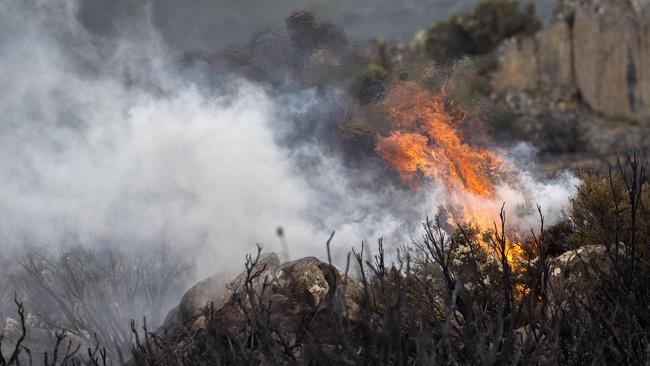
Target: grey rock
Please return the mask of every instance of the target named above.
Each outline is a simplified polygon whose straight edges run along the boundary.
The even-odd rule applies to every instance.
[[[650,119],[650,31],[648,27],[650,19],[650,12],[646,11],[640,14],[629,11],[600,12],[593,7],[580,6],[576,9],[573,36],[576,82],[584,102],[596,111],[613,118],[643,121]]]
[[[579,248],[565,252],[553,260],[549,269],[549,280],[550,298],[551,302],[560,305],[565,302],[578,296],[580,300],[588,302],[593,297],[595,289],[594,285],[597,281],[599,275],[608,273],[611,269],[611,261],[604,245],[584,245]]]
[[[553,92],[557,94],[556,99],[560,99],[572,93],[574,86],[574,79],[572,61],[571,29],[565,21],[559,20],[551,23],[532,36],[519,37],[510,39],[504,42],[497,51],[499,63],[498,70],[492,75],[492,85],[495,92],[499,93],[512,87],[522,91],[532,91]]]
[[[572,99],[579,95],[581,100],[594,111],[610,119],[650,122],[650,0],[628,2],[594,1],[564,1],[560,3],[561,15],[534,35],[507,40],[498,49],[498,68],[492,77],[492,87],[496,93],[501,93],[508,88],[515,88],[521,91],[543,94],[556,101]]]
[[[263,271],[253,282],[253,289],[256,295],[256,299],[269,313],[271,323],[288,343],[295,342],[305,317],[311,317],[316,309],[322,316],[312,324],[312,329],[319,329],[318,334],[325,339],[331,334],[331,315],[337,312],[344,315],[352,321],[358,320],[360,286],[351,280],[346,280],[344,273],[314,257],[308,257],[280,264],[276,254],[262,256],[255,269]],[[164,324],[157,332],[170,344],[176,344],[179,349],[185,346],[184,337],[196,335],[210,327],[234,334],[239,334],[247,324],[244,312],[250,311],[251,303],[245,290],[246,270],[232,281],[227,283],[216,275],[201,282],[187,292],[176,311],[171,312]],[[211,314],[208,315],[195,306],[205,307],[205,299],[212,302]]]

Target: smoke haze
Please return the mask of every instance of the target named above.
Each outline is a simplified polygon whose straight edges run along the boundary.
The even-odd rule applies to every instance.
[[[0,208],[0,239],[3,247],[17,249],[25,245],[63,246],[68,245],[108,245],[125,251],[163,241],[192,254],[202,276],[223,267],[238,269],[244,255],[258,242],[269,250],[280,250],[275,231],[280,224],[285,230],[292,257],[324,254],[324,243],[332,229],[337,231],[335,244],[340,253],[357,244],[385,235],[397,244],[417,233],[420,221],[437,213],[439,205],[447,200],[433,182],[415,193],[403,186],[370,148],[347,145],[337,135],[339,121],[350,106],[346,78],[330,83],[329,66],[343,73],[356,68],[344,34],[327,23],[294,23],[288,31],[272,31],[258,53],[257,61],[243,66],[232,56],[213,69],[199,62],[184,69],[179,63],[179,52],[165,40],[153,21],[155,9],[145,6],[129,15],[139,21],[124,20],[107,35],[89,31],[78,15],[89,16],[77,1],[18,1],[0,1],[0,111]],[[521,181],[533,195],[522,195],[517,188],[502,187],[498,198],[540,203],[549,214],[558,217],[576,181],[570,176],[543,183],[527,173]],[[305,47],[301,26],[320,31]]]
[[[92,35],[77,21],[77,3],[70,1],[2,1],[0,75],[3,86],[1,93],[0,178],[0,236],[4,247],[19,248],[24,245],[110,245],[123,250],[164,240],[198,255],[201,274],[209,273],[219,266],[239,267],[243,255],[257,242],[276,250],[275,227],[284,225],[293,256],[320,253],[330,230],[339,230],[338,240],[352,245],[383,232],[391,233],[398,224],[386,211],[372,212],[378,200],[367,191],[351,196],[337,159],[328,158],[317,146],[311,150],[306,144],[292,152],[277,145],[272,131],[283,126],[283,118],[302,113],[320,102],[312,89],[273,97],[266,86],[234,76],[223,76],[220,91],[181,77],[176,57],[164,45],[151,23],[124,29],[127,37],[103,38]],[[318,175],[304,176],[292,162],[298,153],[320,161]]]

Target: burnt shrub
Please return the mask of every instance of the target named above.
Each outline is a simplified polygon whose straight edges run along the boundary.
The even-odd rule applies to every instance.
[[[55,345],[49,343],[60,333],[66,335],[60,341],[60,353],[65,351],[69,341],[72,347],[80,346],[81,356],[86,356],[86,348],[100,344],[106,348],[107,357],[117,360],[120,354],[127,355],[133,342],[133,336],[128,325],[131,318],[147,317],[150,323],[156,326],[162,323],[167,312],[174,304],[188,282],[191,267],[186,256],[166,244],[148,245],[128,253],[119,249],[72,246],[59,251],[43,248],[26,249],[25,253],[13,259],[15,270],[9,273],[4,272],[0,283],[5,291],[12,294],[14,290],[25,305],[27,336],[21,346],[29,348],[35,363],[42,364],[44,352],[50,352],[50,358]],[[15,317],[14,309],[4,309],[2,315],[8,320],[4,323],[20,324],[20,319]],[[21,357],[27,358],[27,354],[23,352]]]
[[[545,230],[541,214],[541,230],[521,243],[526,255],[517,270],[507,258],[508,239],[504,219],[493,231],[481,232],[469,226],[459,226],[454,235],[448,236],[436,220],[424,223],[421,239],[404,248],[392,263],[386,261],[382,240],[373,256],[364,245],[350,256],[344,274],[325,263],[328,291],[318,302],[304,302],[298,297],[279,295],[276,282],[264,266],[258,267],[259,255],[247,258],[242,290],[235,293],[228,303],[218,308],[208,306],[178,343],[157,343],[140,339],[135,358],[143,364],[368,364],[391,365],[416,364],[536,364],[563,365],[598,364],[642,364],[648,361],[650,286],[650,265],[645,258],[647,242],[644,236],[645,192],[645,167],[635,155],[610,174],[586,176],[572,205],[570,219]],[[606,221],[592,219],[603,207],[608,207]],[[592,239],[599,239],[601,246],[580,247]],[[575,240],[571,248],[564,240]],[[580,224],[574,223],[579,217],[586,220]]]
[[[328,263],[311,258],[280,264],[276,257],[260,255],[261,249],[246,258],[245,269],[232,283],[227,301],[218,305],[209,303],[189,322],[170,335],[149,331],[145,323],[140,331],[131,320],[132,357],[130,365],[202,365],[277,364],[290,365],[355,364],[397,365],[416,364],[534,364],[557,365],[608,364],[645,364],[649,361],[650,321],[650,264],[647,260],[648,244],[645,232],[647,174],[637,154],[607,173],[585,177],[572,204],[569,220],[545,229],[540,209],[540,229],[518,243],[525,254],[521,262],[514,263],[507,256],[507,250],[517,240],[508,236],[504,214],[492,230],[483,232],[469,225],[461,225],[449,236],[437,220],[427,220],[423,225],[421,238],[402,248],[392,262],[388,262],[381,239],[374,254],[363,243],[359,251],[353,250],[343,273]],[[606,212],[607,220],[594,220],[595,213]],[[560,243],[570,237],[574,240],[573,248]],[[586,245],[592,238],[600,241],[601,245]]]

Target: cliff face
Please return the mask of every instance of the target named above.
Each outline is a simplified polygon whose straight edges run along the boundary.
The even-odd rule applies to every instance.
[[[532,36],[513,38],[505,41],[498,51],[499,68],[493,76],[492,81],[494,90],[499,93],[510,87],[524,91],[533,92],[541,89],[546,91],[553,90],[561,92],[560,96],[569,95],[575,86],[575,80],[573,68],[573,56],[571,26],[566,22],[562,21],[556,21],[545,27]]]
[[[650,121],[650,1],[644,0],[622,4],[618,2],[580,1],[561,2],[558,18],[532,36],[527,36],[505,42],[499,49],[499,67],[492,77],[493,88],[498,93],[511,87],[524,91],[550,94],[556,101],[578,96],[592,109],[609,118],[640,121]]]

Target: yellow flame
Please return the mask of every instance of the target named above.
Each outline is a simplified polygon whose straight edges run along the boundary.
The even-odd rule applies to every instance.
[[[495,199],[495,181],[509,175],[507,166],[499,155],[486,147],[469,143],[464,136],[461,124],[467,120],[469,114],[459,106],[452,102],[445,91],[433,91],[426,89],[414,81],[395,81],[383,100],[382,105],[389,117],[390,131],[387,136],[377,136],[376,150],[385,162],[395,168],[401,179],[415,189],[420,189],[423,180],[430,179],[442,185],[453,201],[458,217],[451,215],[452,221],[457,223],[470,222],[478,227],[482,233],[492,229],[495,222],[499,222],[499,207]],[[516,266],[517,260],[524,254],[520,247],[509,241],[505,255],[512,267]],[[492,245],[479,238],[480,244],[486,249],[493,250]],[[479,134],[480,130],[471,132]]]

